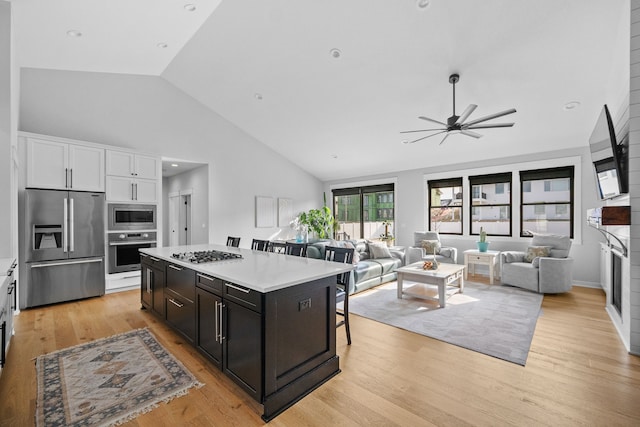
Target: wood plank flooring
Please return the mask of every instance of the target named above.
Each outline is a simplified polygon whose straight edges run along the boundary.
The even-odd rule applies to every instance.
[[[526,367],[520,366],[353,315],[351,321],[353,344],[347,347],[343,328],[338,329],[338,350],[342,372],[271,422],[273,426],[496,426],[640,425],[640,358],[627,353],[604,309],[604,293],[599,290],[574,287],[569,294],[545,296]],[[34,361],[37,355],[137,328],[148,327],[165,347],[176,357],[205,385],[126,424],[130,426],[243,426],[262,425],[261,407],[154,316],[140,309],[138,290],[80,301],[21,311],[15,322],[16,331],[0,381],[0,426],[29,426],[34,424],[36,385]]]

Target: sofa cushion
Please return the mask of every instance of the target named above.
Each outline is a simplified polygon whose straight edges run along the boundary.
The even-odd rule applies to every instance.
[[[402,265],[402,260],[397,258],[382,258],[378,259],[371,260],[377,262],[381,266],[382,270],[381,275],[385,275],[393,272]]]
[[[524,260],[525,262],[532,263],[535,257],[548,257],[550,253],[551,247],[547,246],[529,246],[527,250]]]
[[[382,265],[374,260],[361,260],[356,266],[354,273],[354,279],[356,283],[366,280],[381,276],[382,274]]]
[[[501,280],[503,284],[513,285],[533,291],[538,291],[539,273],[539,269],[534,267],[531,263],[525,262],[514,262],[512,263],[504,264],[501,273]]]
[[[387,258],[391,258],[392,256],[387,245],[384,243],[377,243],[373,242],[369,244],[369,249],[372,259]]]
[[[425,251],[426,255],[428,255],[439,254],[441,250],[441,244],[439,240],[424,240],[421,242],[421,246]]]
[[[539,246],[549,246],[551,249],[548,256],[555,258],[568,258],[572,243],[570,238],[568,236],[549,234],[535,234],[532,240],[532,245]]]

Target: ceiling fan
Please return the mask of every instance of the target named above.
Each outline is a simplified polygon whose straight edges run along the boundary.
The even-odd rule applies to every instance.
[[[399,133],[409,133],[435,131],[436,133],[410,141],[405,141],[405,143],[414,143],[439,134],[446,133],[444,137],[439,144],[440,145],[447,139],[449,135],[458,133],[475,138],[479,138],[483,136],[471,129],[480,129],[506,127],[512,127],[515,123],[480,124],[483,122],[517,112],[514,108],[493,114],[477,119],[471,121],[465,122],[477,107],[475,104],[470,104],[459,117],[455,112],[455,86],[460,77],[458,74],[451,74],[448,81],[453,85],[453,115],[447,119],[447,124],[421,115],[417,118],[443,126],[440,128],[403,131]]]

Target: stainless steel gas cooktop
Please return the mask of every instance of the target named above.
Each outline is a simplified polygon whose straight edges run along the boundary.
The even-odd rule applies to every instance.
[[[186,261],[193,263],[204,263],[227,260],[238,259],[242,258],[242,254],[215,250],[208,250],[204,251],[200,251],[176,253],[172,254],[172,257],[179,260]]]

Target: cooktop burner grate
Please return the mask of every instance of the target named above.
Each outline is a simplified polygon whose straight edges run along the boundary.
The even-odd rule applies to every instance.
[[[172,254],[172,257],[179,260],[186,261],[193,263],[204,263],[236,259],[241,259],[242,255],[241,254],[222,251],[214,250],[208,250],[206,251],[200,251],[176,253]]]

